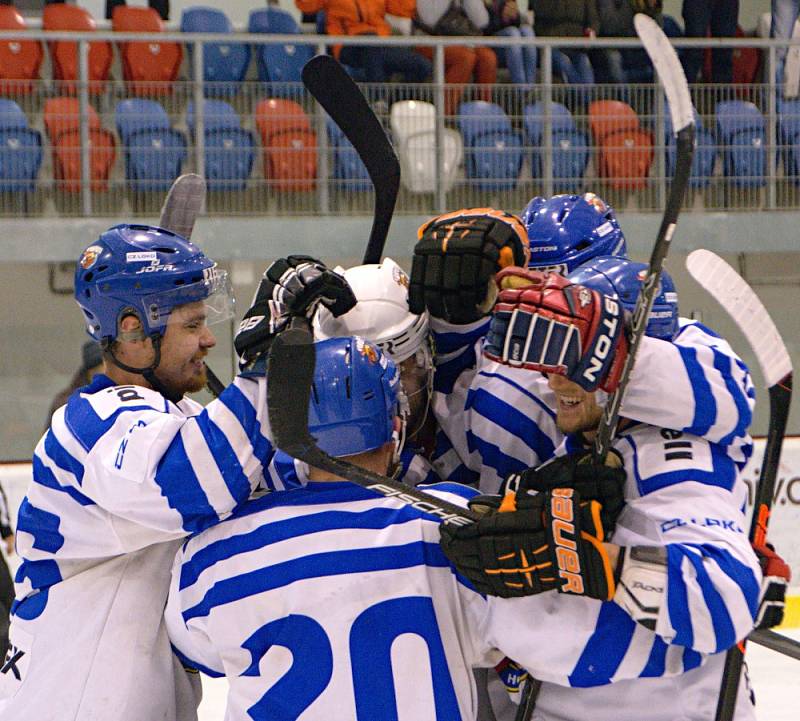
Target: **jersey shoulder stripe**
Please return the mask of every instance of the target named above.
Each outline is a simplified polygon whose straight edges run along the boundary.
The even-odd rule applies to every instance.
[[[58,481],[53,471],[49,469],[36,453],[33,458],[33,472],[32,483],[37,484],[49,489],[65,493],[75,501],[83,506],[95,505],[93,501],[73,487],[69,485],[61,485]]]
[[[688,431],[699,436],[704,436],[714,424],[717,414],[717,403],[702,367],[697,358],[697,350],[692,347],[684,347],[676,344],[685,367],[695,400],[694,417]]]
[[[44,452],[53,464],[61,470],[72,475],[74,477],[76,485],[82,485],[84,472],[84,465],[70,453],[59,441],[52,428],[45,433],[44,440]]]

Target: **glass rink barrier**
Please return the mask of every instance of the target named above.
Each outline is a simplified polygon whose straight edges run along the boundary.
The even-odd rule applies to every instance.
[[[494,48],[498,57],[497,83],[445,83],[447,49],[464,44],[457,38],[409,36],[343,38],[301,33],[297,25],[283,25],[258,16],[250,22],[251,33],[207,32],[213,24],[181,22],[187,28],[202,27],[205,33],[168,31],[135,33],[132,28],[160,29],[137,16],[114,23],[118,31],[0,30],[0,216],[153,217],[173,179],[185,171],[202,174],[208,182],[207,214],[225,215],[370,215],[372,207],[371,182],[348,140],[317,106],[300,81],[301,66],[314,54],[348,46],[397,46],[429,52],[431,73],[425,82],[409,82],[398,73],[383,83],[366,83],[364,67],[347,66],[384,126],[400,158],[402,177],[397,213],[430,214],[457,207],[494,205],[519,209],[534,195],[593,190],[619,210],[658,211],[663,207],[675,161],[675,147],[664,95],[637,40],[483,37],[479,43]],[[709,41],[674,38],[681,53],[708,46],[734,48],[733,83],[692,83],[699,131],[686,210],[756,210],[797,206],[800,181],[800,96],[789,80],[776,84],[779,52],[788,47],[779,41],[754,38]],[[531,82],[512,83],[508,57],[521,49],[536,51]],[[595,81],[572,83],[563,60],[584,53]]]

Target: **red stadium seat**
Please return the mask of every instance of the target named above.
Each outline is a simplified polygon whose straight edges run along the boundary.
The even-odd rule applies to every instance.
[[[652,134],[641,129],[640,121],[634,110],[624,102],[607,100],[591,102],[588,109],[589,122],[597,152],[598,176],[607,178],[612,188],[635,190],[644,188],[654,155]]]
[[[44,123],[52,148],[54,174],[57,188],[64,192],[75,193],[80,192],[81,160],[79,100],[69,97],[48,99],[44,107]],[[87,114],[89,129],[91,189],[95,191],[107,191],[107,181],[116,158],[115,141],[113,134],[108,130],[101,128],[99,117],[93,107],[89,106]]]
[[[255,108],[255,122],[262,140],[265,178],[274,182],[270,185],[277,190],[288,191],[309,191],[314,189],[317,175],[316,158],[316,150],[317,140],[307,116],[300,105],[290,100],[278,99],[269,99],[260,102]]]
[[[33,90],[34,80],[38,80],[40,68],[43,58],[43,50],[41,44],[37,41],[3,40],[0,44],[0,93],[7,95],[27,95]],[[12,5],[0,5],[0,30],[22,30],[27,29],[24,19]]]
[[[59,3],[51,3],[44,6],[42,17],[42,26],[44,30],[94,31],[96,28],[94,20],[87,10],[77,6]],[[76,42],[64,41],[57,41],[49,43],[54,79],[63,82],[59,87],[60,92],[72,93],[76,91],[76,82],[78,75],[78,47]],[[111,44],[107,42],[92,42],[89,46],[89,91],[95,94],[103,92],[105,82],[108,78],[113,56]]]
[[[183,56],[183,51],[180,43],[166,42],[132,42],[119,44],[123,68],[123,76],[131,93],[135,95],[162,95],[171,94],[173,90],[173,82],[177,79]],[[138,7],[118,6],[113,10],[112,27],[115,32],[164,32],[164,24],[157,11],[149,7]]]

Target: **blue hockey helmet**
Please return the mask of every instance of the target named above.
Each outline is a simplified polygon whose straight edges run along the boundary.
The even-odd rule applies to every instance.
[[[357,336],[332,338],[315,342],[316,363],[309,408],[309,431],[315,437],[320,448],[332,456],[348,456],[376,449],[393,439],[394,419],[399,413],[398,393],[400,389],[399,371],[393,362],[374,344]]]
[[[581,195],[573,194],[556,195],[550,198],[534,197],[528,204],[522,214],[522,220],[527,229],[530,245],[530,268],[543,271],[553,271],[566,275],[578,266],[597,256],[603,255],[626,256],[627,250],[624,236],[612,208],[593,192]]]
[[[647,264],[633,261],[621,257],[605,256],[593,259],[570,273],[568,277],[571,281],[620,300],[626,311],[633,313],[637,297],[648,268]],[[660,285],[649,318],[646,331],[646,335],[670,341],[678,332],[678,297],[673,280],[667,272],[662,270]]]
[[[138,317],[147,336],[163,335],[171,311],[177,306],[202,300],[206,301],[208,325],[233,316],[233,299],[226,271],[221,270],[198,247],[179,235],[155,226],[124,224],[115,226],[106,231],[80,255],[75,271],[75,299],[82,309],[88,334],[97,341],[107,343],[117,338],[122,317],[133,314]]]

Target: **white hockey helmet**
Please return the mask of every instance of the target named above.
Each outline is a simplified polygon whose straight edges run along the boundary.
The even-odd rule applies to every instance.
[[[427,311],[420,315],[411,314],[408,307],[409,277],[396,262],[386,257],[381,263],[356,266],[345,270],[338,266],[335,271],[343,275],[350,286],[357,300],[356,306],[340,317],[334,317],[328,309],[320,305],[313,319],[314,338],[318,340],[334,337],[357,335],[373,342],[397,364],[412,356],[427,343],[429,321]]]

